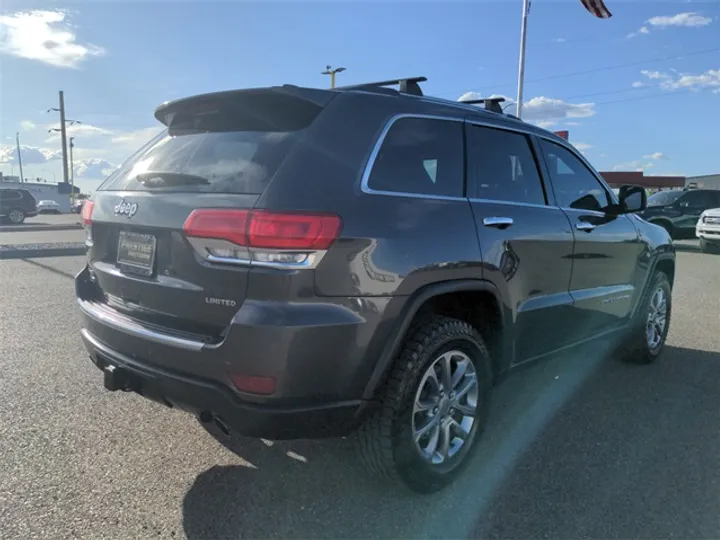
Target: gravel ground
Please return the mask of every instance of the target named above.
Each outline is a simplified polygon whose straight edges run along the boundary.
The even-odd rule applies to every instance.
[[[0,513],[0,538],[109,538],[413,538],[460,537],[535,538],[720,538],[720,429],[720,271],[720,257],[684,252],[678,254],[678,275],[669,347],[655,366],[627,366],[603,356],[608,344],[597,344],[521,371],[502,383],[494,397],[489,427],[465,479],[438,496],[422,497],[395,491],[365,476],[354,459],[350,441],[272,443],[208,433],[194,418],[131,395],[103,391],[100,374],[88,361],[79,337],[79,318],[74,303],[72,276],[82,267],[82,257],[3,261],[0,265]]]

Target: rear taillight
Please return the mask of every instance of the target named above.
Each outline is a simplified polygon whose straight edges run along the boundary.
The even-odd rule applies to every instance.
[[[91,225],[92,221],[92,211],[93,213],[94,202],[87,200],[83,205],[81,213],[81,218],[83,225]]]
[[[256,210],[199,209],[193,211],[187,219],[183,227],[184,232],[199,253],[214,262],[236,262],[241,263],[254,262],[260,265],[283,266],[309,266],[318,261],[318,253],[327,250],[337,238],[343,225],[338,215],[315,213],[285,213]],[[204,243],[197,239],[208,239]]]
[[[81,214],[81,219],[85,233],[85,244],[88,248],[93,246],[92,223],[92,216],[94,205],[93,201],[86,200],[82,207]]]

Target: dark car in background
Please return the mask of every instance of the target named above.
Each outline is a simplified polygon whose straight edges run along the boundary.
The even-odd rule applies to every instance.
[[[28,190],[22,189],[4,189],[0,187],[0,221],[17,225],[22,224],[27,217],[32,217],[38,215],[37,202],[33,195]]]
[[[600,337],[614,339],[619,357],[639,363],[654,362],[663,349],[670,321],[676,252],[666,231],[633,215],[646,207],[645,190],[624,185],[617,198],[583,156],[564,139],[513,117],[476,106],[423,96],[415,79],[398,81],[400,92],[386,87],[389,82],[326,90],[284,86],[201,95],[163,104],[154,114],[166,129],[110,176],[83,206],[82,219],[86,229],[87,265],[76,277],[76,291],[83,318],[82,337],[93,363],[102,371],[106,389],[133,391],[167,406],[182,408],[224,431],[271,439],[313,438],[354,435],[362,460],[372,472],[422,492],[437,491],[461,474],[484,427],[494,382],[520,366]]]
[[[662,227],[670,234],[673,239],[684,239],[695,238],[696,225],[700,217],[705,210],[720,207],[720,190],[687,189],[684,190],[660,191],[648,197],[647,208],[638,215],[645,220]]]

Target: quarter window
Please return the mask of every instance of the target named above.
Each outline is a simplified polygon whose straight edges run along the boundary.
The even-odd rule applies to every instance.
[[[467,133],[468,163],[469,197],[474,198],[545,205],[546,201],[544,191],[534,155],[527,136],[519,133],[497,129],[469,125]]]
[[[374,162],[368,181],[368,188],[378,191],[436,196],[463,197],[463,156],[462,123],[456,121],[420,118],[401,118],[392,125],[385,138]]]
[[[541,139],[540,144],[546,160],[558,205],[565,208],[595,211],[604,211],[612,202],[609,193],[587,166],[569,150],[557,144]]]

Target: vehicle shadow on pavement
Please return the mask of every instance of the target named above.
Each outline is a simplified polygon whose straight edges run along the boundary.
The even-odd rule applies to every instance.
[[[267,442],[233,436],[222,443],[252,466],[216,466],[199,475],[187,493],[183,505],[184,530],[189,539],[258,537],[325,538],[550,537],[554,538],[663,537],[717,537],[720,527],[715,505],[720,479],[720,429],[720,354],[669,347],[659,363],[651,366],[632,366],[606,358],[608,346],[598,345],[524,369],[499,385],[494,395],[489,424],[466,475],[447,491],[433,496],[419,496],[380,482],[365,474],[355,456],[351,439],[320,441]]]

